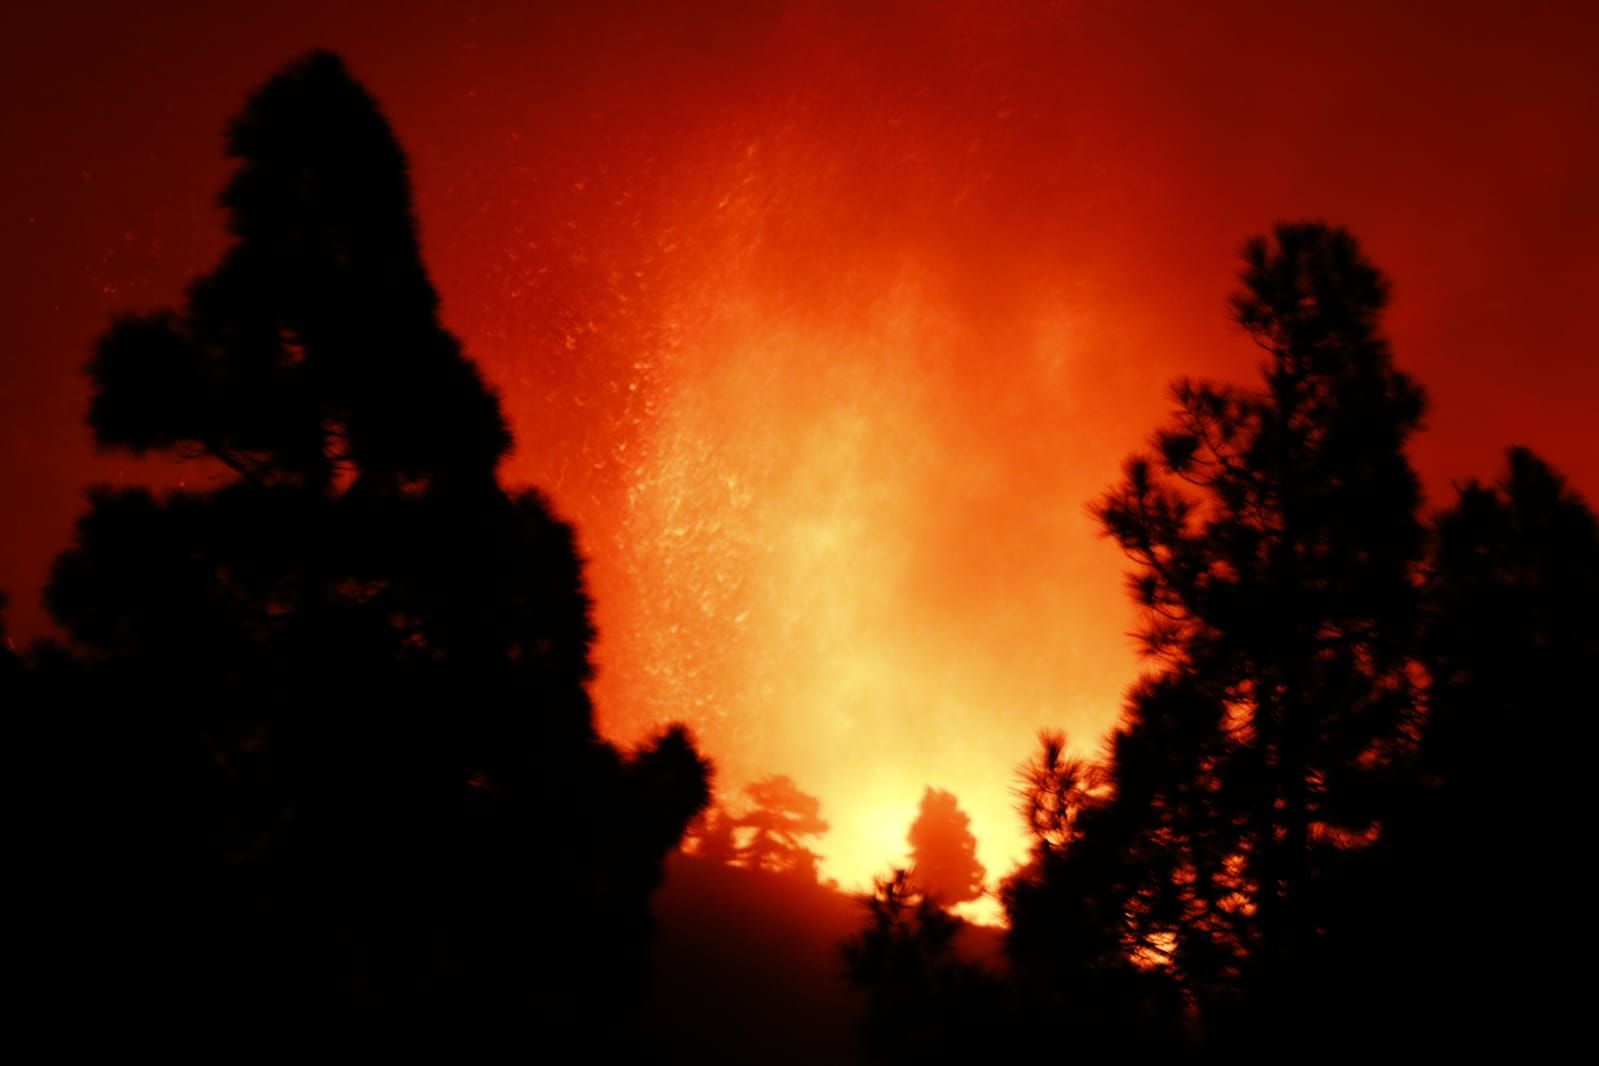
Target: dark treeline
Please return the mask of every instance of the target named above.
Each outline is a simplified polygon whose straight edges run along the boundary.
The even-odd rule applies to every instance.
[[[220,1062],[280,1039],[348,1039],[424,1049],[437,1040],[463,1058],[506,1037],[579,1038],[596,1057],[629,1043],[645,988],[649,902],[665,857],[708,798],[709,767],[680,728],[629,754],[597,736],[587,694],[593,626],[574,534],[536,493],[502,490],[495,469],[512,442],[497,399],[437,319],[438,301],[419,256],[405,157],[374,102],[331,54],[313,54],[276,76],[251,99],[227,134],[237,168],[222,197],[234,241],[217,268],[192,284],[182,310],[119,320],[93,354],[91,428],[99,446],[193,461],[186,490],[98,489],[46,591],[48,607],[71,641],[0,660],[5,1017],[54,1041],[103,1040],[119,1048],[205,1046]]]
[[[871,995],[868,1033],[882,1058],[906,1062],[953,1054],[995,1056],[1049,1044],[1078,1053],[1139,1051],[1290,1061],[1385,1051],[1542,1059],[1565,1047],[1584,1018],[1592,935],[1591,676],[1599,651],[1599,528],[1590,509],[1536,455],[1514,448],[1500,481],[1469,484],[1430,522],[1404,449],[1425,411],[1422,389],[1395,367],[1380,325],[1389,286],[1343,229],[1294,223],[1247,244],[1235,318],[1265,356],[1255,389],[1180,380],[1172,420],[1092,510],[1134,564],[1128,587],[1145,614],[1140,638],[1149,662],[1099,760],[1068,757],[1063,736],[1049,736],[1022,774],[1022,811],[1035,841],[1031,860],[1002,886],[1009,923],[1003,972],[975,968],[949,951],[951,918],[899,879],[880,885],[868,927],[847,950],[855,980]],[[896,965],[860,966],[859,959],[893,957]]]

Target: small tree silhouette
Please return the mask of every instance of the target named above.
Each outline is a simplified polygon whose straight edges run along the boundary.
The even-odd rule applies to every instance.
[[[747,841],[739,850],[739,863],[751,869],[802,876],[814,881],[817,876],[818,855],[801,842],[803,838],[816,836],[827,831],[828,823],[820,817],[820,803],[815,797],[805,793],[786,775],[775,775],[747,786],[745,790],[752,803],[752,808],[737,819],[737,826],[750,830]]]
[[[907,840],[911,848],[912,876],[925,895],[946,906],[974,900],[982,895],[986,871],[976,857],[976,840],[970,830],[970,818],[959,808],[955,795],[929,787],[924,793],[917,818],[908,831]]]
[[[1001,1028],[1002,986],[982,968],[959,958],[955,941],[967,924],[918,887],[910,872],[897,868],[888,877],[875,879],[873,892],[861,898],[870,915],[864,929],[841,946],[849,979],[868,996],[863,1032],[869,1049],[880,1061],[900,1063],[963,1061],[982,1055],[1008,1039]]]

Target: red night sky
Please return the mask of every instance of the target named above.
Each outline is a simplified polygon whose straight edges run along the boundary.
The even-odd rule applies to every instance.
[[[1599,490],[1593,419],[1599,387],[1599,78],[1599,6],[1336,3],[1319,14],[1281,3],[839,3],[325,4],[286,0],[272,5],[10,5],[0,19],[8,164],[0,175],[8,352],[0,362],[0,577],[15,638],[48,632],[38,593],[92,482],[196,476],[94,454],[85,426],[87,353],[113,313],[171,305],[223,247],[221,128],[251,89],[309,47],[336,49],[379,99],[411,156],[425,253],[451,325],[500,391],[519,440],[503,479],[543,486],[581,532],[602,627],[596,700],[605,730],[623,740],[665,717],[691,721],[731,787],[762,773],[791,773],[834,821],[823,870],[853,887],[897,857],[924,785],[951,789],[971,813],[989,870],[1002,874],[1024,846],[1009,786],[1039,727],[1058,726],[1092,746],[1137,672],[1120,559],[1084,511],[1167,412],[1166,382],[1183,372],[1247,381],[1257,354],[1226,318],[1237,246],[1278,219],[1322,218],[1348,226],[1396,286],[1389,328],[1399,364],[1427,385],[1433,406],[1413,453],[1435,507],[1466,477],[1493,477],[1509,443],[1532,446],[1591,497]]]

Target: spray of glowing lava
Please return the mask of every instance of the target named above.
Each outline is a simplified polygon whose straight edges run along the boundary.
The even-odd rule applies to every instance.
[[[639,417],[616,540],[630,570],[626,603],[600,597],[608,654],[602,677],[601,708],[653,706],[692,721],[722,765],[724,796],[755,775],[784,772],[821,798],[832,829],[821,842],[823,873],[856,890],[905,854],[905,835],[927,785],[953,790],[970,814],[985,866],[1002,875],[1027,847],[1013,804],[1012,772],[1041,726],[1081,722],[1090,742],[1108,720],[1133,662],[1114,627],[1087,655],[1073,608],[1086,599],[1102,617],[1120,612],[1114,553],[1097,553],[1082,503],[1091,490],[1059,457],[1085,427],[1083,368],[1075,313],[1057,292],[1038,290],[1020,313],[986,316],[950,289],[968,280],[920,265],[916,256],[794,255],[766,218],[773,210],[816,211],[764,180],[752,148],[696,231],[720,249],[716,270],[668,287],[669,319],[694,323],[635,368],[652,395]],[[999,913],[990,899],[967,910],[990,919]]]
[[[1003,789],[972,792],[976,768],[1016,759],[1016,749],[995,751],[990,708],[1017,695],[999,674],[1003,666],[973,661],[981,637],[923,611],[925,501],[941,496],[952,513],[963,505],[962,482],[983,472],[954,465],[921,366],[949,342],[907,285],[858,310],[861,321],[845,328],[777,320],[754,299],[734,299],[721,310],[719,327],[697,339],[688,374],[665,399],[628,495],[627,528],[658,588],[640,631],[644,655],[674,705],[687,708],[749,767],[789,771],[826,800],[833,829],[824,843],[825,871],[855,886],[900,852],[922,788],[930,779],[966,786],[981,839],[999,858],[1014,859],[1022,846]]]

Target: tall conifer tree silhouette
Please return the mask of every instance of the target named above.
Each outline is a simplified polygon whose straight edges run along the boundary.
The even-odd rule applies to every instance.
[[[990,1017],[983,1049],[1002,1055],[1030,1054],[1042,1029],[1081,1052],[1194,1052],[1249,1061],[1268,1055],[1320,1059],[1386,1049],[1552,1057],[1580,1039],[1582,983],[1570,980],[1570,958],[1587,956],[1593,805],[1586,764],[1592,727],[1581,709],[1599,647],[1599,521],[1557,473],[1526,449],[1512,449],[1508,474],[1492,487],[1471,482],[1428,530],[1404,447],[1423,413],[1421,390],[1394,367],[1379,325],[1388,287],[1346,232],[1320,224],[1293,224],[1249,244],[1236,317],[1266,356],[1260,389],[1178,382],[1176,416],[1094,511],[1137,565],[1129,585],[1147,615],[1142,638],[1155,666],[1135,686],[1102,762],[1067,756],[1064,736],[1050,732],[1021,776],[1021,810],[1035,843],[1028,863],[1004,882],[1009,969],[1003,988],[947,984],[958,970],[929,950],[945,942],[914,923],[905,884],[880,883],[871,925],[848,948],[853,978],[871,993],[872,1034],[886,1054],[918,1059],[923,1048],[956,1046],[972,1017]]]
[[[1181,380],[1172,391],[1178,410],[1151,454],[1128,461],[1125,478],[1094,509],[1104,527],[1138,565],[1130,585],[1147,614],[1142,643],[1161,668],[1135,691],[1112,745],[1113,794],[1084,831],[1101,851],[1099,911],[1119,924],[1128,953],[1163,962],[1207,1011],[1206,1024],[1225,1027],[1226,1005],[1247,990],[1273,1024],[1292,1026],[1305,998],[1303,963],[1317,928],[1314,903],[1323,869],[1339,852],[1363,846],[1379,829],[1390,763],[1402,753],[1413,724],[1414,696],[1409,671],[1418,598],[1415,572],[1423,547],[1418,484],[1402,449],[1424,410],[1421,390],[1394,366],[1380,327],[1388,286],[1346,231],[1320,224],[1285,224],[1245,247],[1244,289],[1233,299],[1237,320],[1265,355],[1262,387],[1252,389]]]
[[[706,800],[708,768],[680,729],[627,759],[596,735],[586,688],[593,631],[575,536],[536,492],[506,493],[496,474],[512,440],[497,399],[438,319],[438,299],[421,261],[404,154],[373,100],[332,54],[314,53],[284,70],[254,95],[227,135],[238,166],[222,198],[234,241],[215,271],[193,283],[183,310],[120,320],[104,337],[94,358],[91,426],[99,446],[190,458],[215,475],[210,491],[97,490],[73,548],[58,560],[47,596],[54,614],[92,661],[100,692],[121,700],[119,729],[152,764],[162,799],[137,815],[132,852],[150,898],[118,915],[118,927],[138,930],[158,911],[190,953],[160,974],[151,1000],[175,989],[215,1006],[249,1000],[293,1019],[319,1010],[437,1020],[477,1034],[575,1026],[595,1011],[626,1014],[642,987],[648,897],[665,855]],[[135,935],[105,951],[128,953]]]

